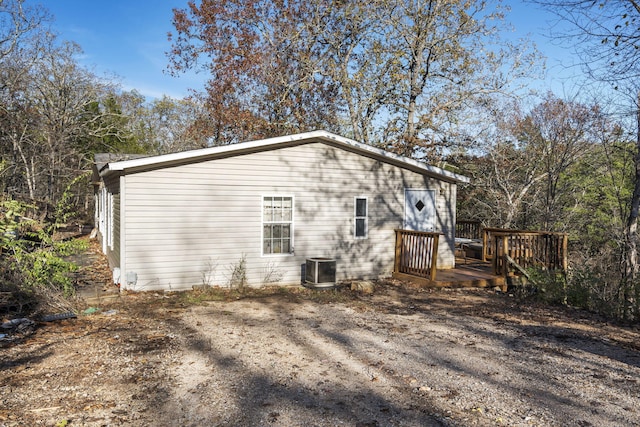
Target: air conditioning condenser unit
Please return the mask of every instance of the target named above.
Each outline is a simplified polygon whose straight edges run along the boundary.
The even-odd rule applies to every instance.
[[[336,259],[317,257],[315,258],[307,258],[305,266],[305,286],[316,288],[325,288],[334,287],[336,284]]]

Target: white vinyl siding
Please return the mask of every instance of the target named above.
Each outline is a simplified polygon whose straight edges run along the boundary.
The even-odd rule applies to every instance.
[[[455,185],[444,182],[324,143],[308,143],[295,146],[125,175],[126,205],[121,220],[126,226],[126,246],[121,254],[126,257],[126,270],[137,273],[138,279],[135,290],[162,289],[187,289],[202,283],[203,271],[216,265],[210,275],[212,285],[228,286],[230,271],[244,258],[248,285],[259,286],[277,277],[280,284],[300,284],[300,267],[309,257],[330,257],[337,260],[337,280],[356,278],[369,279],[390,275],[393,269],[395,229],[402,227],[404,212],[404,187],[437,189],[438,231],[451,234],[451,256],[452,260],[454,220],[448,198],[455,195]],[[290,196],[296,225],[291,231],[291,254],[287,256],[264,256],[264,196]],[[367,239],[354,238],[354,194],[367,194]],[[441,243],[439,266],[446,266],[448,245]]]
[[[105,180],[103,184],[99,189],[96,195],[96,226],[99,232],[98,236],[102,245],[102,250],[107,256],[110,267],[120,267],[120,247],[119,243],[120,229],[120,203],[119,182],[116,178],[115,180]]]

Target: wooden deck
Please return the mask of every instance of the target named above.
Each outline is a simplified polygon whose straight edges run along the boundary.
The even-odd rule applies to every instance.
[[[492,274],[492,263],[472,258],[456,258],[456,267],[452,269],[441,270],[437,269],[435,280],[428,279],[400,273],[394,273],[394,277],[416,283],[425,287],[499,287],[506,292],[507,285],[504,277]]]
[[[393,277],[413,282],[425,287],[500,287],[504,292],[507,288],[507,277],[522,275],[527,268],[540,268],[553,271],[558,270],[568,270],[568,237],[566,233],[535,231],[510,230],[485,227],[482,231],[482,240],[477,239],[481,224],[475,222],[456,224],[456,229],[463,237],[456,235],[456,263],[456,268],[445,270],[437,269],[437,261],[439,233],[396,229],[396,247]]]

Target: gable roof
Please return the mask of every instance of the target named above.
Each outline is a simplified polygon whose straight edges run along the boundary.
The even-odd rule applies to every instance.
[[[104,177],[113,173],[132,173],[146,170],[173,166],[187,163],[196,162],[281,148],[315,142],[320,142],[353,152],[445,181],[461,183],[468,183],[470,178],[446,170],[423,163],[407,157],[400,156],[372,146],[322,130],[316,131],[214,147],[162,155],[124,160],[104,163],[104,158],[100,158],[100,164],[96,164],[100,176]]]

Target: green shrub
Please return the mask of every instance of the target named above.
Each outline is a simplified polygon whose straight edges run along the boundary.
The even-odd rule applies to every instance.
[[[520,299],[533,299],[547,304],[566,305],[594,312],[613,320],[640,320],[632,313],[640,301],[630,301],[622,275],[603,270],[593,266],[573,267],[566,275],[560,272],[551,272],[538,269],[527,270],[530,279],[521,282],[514,290],[514,294]],[[630,303],[636,306],[629,307]]]
[[[73,296],[75,291],[73,279],[71,274],[77,270],[77,265],[64,259],[63,257],[80,251],[86,249],[86,245],[80,244],[79,241],[55,243],[50,243],[39,249],[32,251],[25,251],[16,247],[14,258],[14,269],[20,272],[23,282],[22,286],[28,290],[36,287],[61,291],[66,296]]]
[[[527,270],[529,277],[528,287],[530,288],[529,294],[535,296],[535,298],[543,302],[553,304],[568,304],[568,293],[566,276],[562,272],[552,271],[536,268],[532,268]]]
[[[77,270],[77,266],[64,258],[86,249],[87,243],[79,240],[63,241],[54,241],[51,235],[45,231],[46,227],[38,225],[33,221],[22,216],[28,207],[27,205],[13,200],[0,201],[0,239],[1,251],[0,256],[1,290],[20,295],[22,299],[27,298],[34,298],[34,305],[46,306],[50,303],[46,299],[56,300],[56,305],[60,305],[59,295],[66,297],[72,296],[75,290],[72,273]]]
[[[570,288],[575,294],[584,295],[584,303],[579,307],[601,314],[610,319],[617,320],[621,320],[625,319],[625,309],[626,305],[624,288],[625,284],[621,275],[612,274],[612,271],[604,271],[595,267],[584,266],[573,269],[569,278]]]

